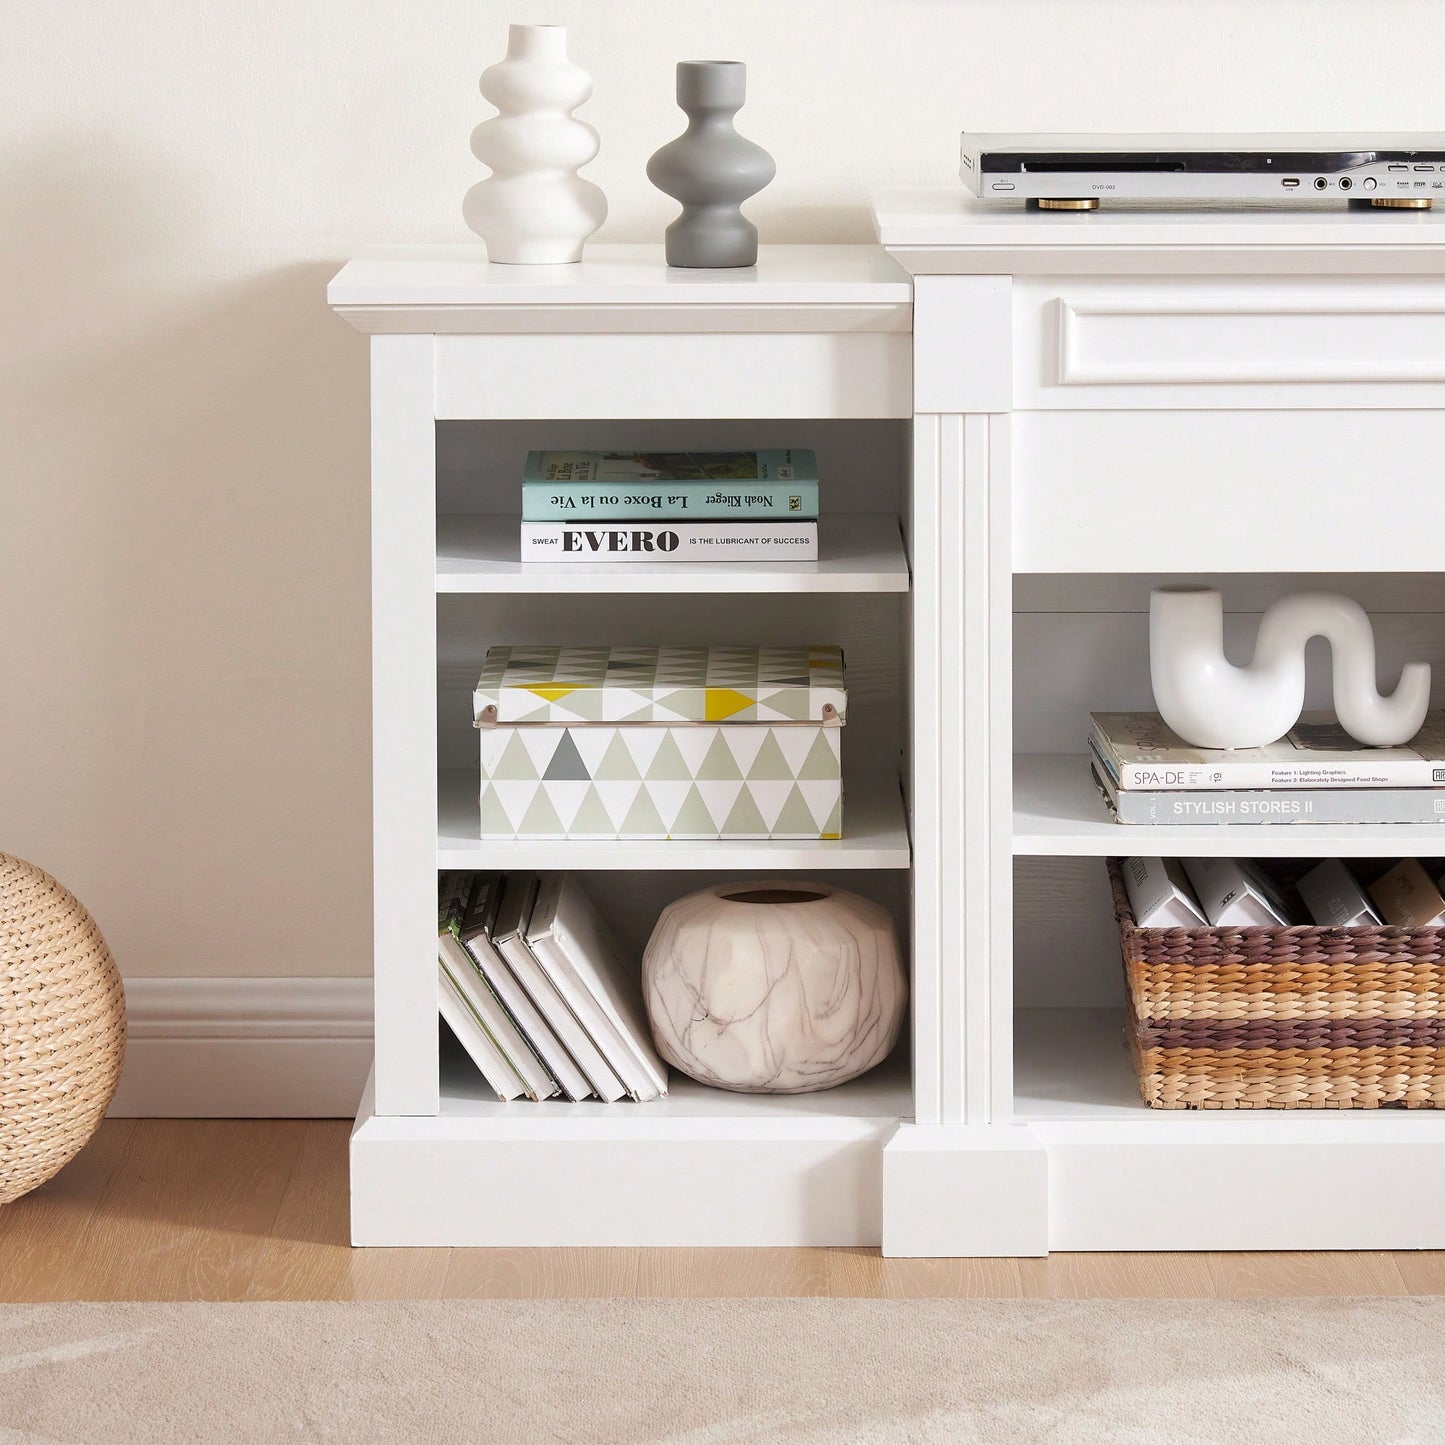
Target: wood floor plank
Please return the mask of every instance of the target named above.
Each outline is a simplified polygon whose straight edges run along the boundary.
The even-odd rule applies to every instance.
[[[1207,1254],[1155,1252],[1149,1253],[1061,1253],[1019,1261],[1024,1295],[1028,1297],[1061,1299],[1112,1298],[1217,1298],[1217,1283],[1211,1271]]]
[[[1405,1282],[1392,1254],[1385,1252],[1269,1252],[1223,1253],[1208,1257],[1220,1298],[1234,1299],[1303,1297],[1308,1296],[1400,1295],[1407,1292]]]
[[[97,1300],[232,1300],[244,1297],[256,1263],[284,1195],[304,1137],[304,1121],[242,1120],[231,1121],[155,1120],[137,1128],[121,1162],[99,1192],[96,1207],[73,1245],[70,1264],[53,1298]]]
[[[612,1298],[637,1296],[642,1250],[630,1248],[497,1248],[453,1250],[443,1290],[447,1298]]]
[[[352,1249],[349,1234],[348,1155],[349,1123],[326,1120],[306,1124],[296,1163],[269,1234],[261,1248],[244,1295],[249,1300],[427,1299],[443,1297],[451,1249]]]
[[[120,1164],[138,1126],[134,1120],[103,1120],[95,1136],[60,1173],[38,1189],[0,1208],[0,1302],[41,1302],[59,1298],[66,1277],[73,1267],[73,1250],[95,1211],[100,1194]]]
[[[1445,1251],[1399,1252],[1392,1256],[1408,1293],[1416,1295],[1430,1295],[1445,1294]]]
[[[806,1248],[675,1248],[638,1250],[637,1294],[647,1297],[692,1298],[721,1297],[816,1297],[828,1294],[829,1250]]]
[[[884,1259],[875,1249],[837,1249],[829,1251],[829,1295],[839,1298],[881,1298],[904,1299],[945,1298],[1018,1298],[1022,1292],[1019,1261],[1012,1259]]]

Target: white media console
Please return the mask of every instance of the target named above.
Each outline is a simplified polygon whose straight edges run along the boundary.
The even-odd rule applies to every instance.
[[[765,247],[757,268],[733,272],[668,271],[659,247],[591,246],[581,266],[493,267],[472,247],[383,247],[359,255],[331,284],[329,300],[372,344],[376,1067],[352,1139],[353,1238],[370,1245],[880,1245],[890,1254],[1038,1254],[1050,1250],[1445,1247],[1445,1116],[1396,1112],[1156,1113],[1140,1103],[1121,1038],[1122,989],[1102,857],[1127,852],[1445,856],[1445,828],[1137,829],[1107,822],[1084,763],[1088,710],[1148,707],[1147,593],[1162,578],[1206,578],[1224,589],[1242,637],[1271,598],[1308,580],[1355,594],[1375,614],[1384,667],[1427,658],[1445,697],[1445,213],[1036,213],[980,207],[951,190],[879,195],[877,246]],[[894,910],[911,951],[912,1028],[892,1063],[843,1089],[787,1098],[730,1094],[687,1084],[656,1104],[497,1104],[474,1071],[439,1053],[435,987],[436,868],[573,868],[633,947],[669,899],[716,878],[806,873],[866,892]],[[479,840],[469,691],[492,642],[841,642],[849,663],[845,839],[818,843],[504,843]],[[525,567],[515,560],[520,460],[529,448],[809,445],[818,452],[825,514],[819,563]]]

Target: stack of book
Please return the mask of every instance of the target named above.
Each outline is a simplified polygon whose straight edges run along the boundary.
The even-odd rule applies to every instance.
[[[639,967],[617,948],[590,899],[572,875],[523,872],[503,875],[444,872],[439,879],[439,1012],[501,1100],[552,1098],[649,1101],[667,1094],[667,1070],[653,1047],[641,997]]]
[[[1350,865],[1339,859],[1326,859],[1305,873],[1293,890],[1281,887],[1258,863],[1237,858],[1177,859],[1136,857],[1121,859],[1122,878],[1137,925],[1142,928],[1251,927],[1289,927],[1309,923],[1332,928],[1366,927],[1384,924],[1409,929],[1445,926],[1445,875],[1434,882],[1418,860],[1405,858],[1363,887]]]
[[[1432,711],[1411,744],[1388,749],[1359,746],[1330,716],[1308,714],[1280,741],[1262,748],[1210,750],[1191,747],[1165,726],[1157,713],[1093,713],[1090,750],[1094,779],[1116,821],[1125,824],[1416,824],[1445,822],[1445,711]]]
[[[523,480],[520,559],[565,562],[810,561],[818,559],[818,480],[814,453],[806,448],[728,452],[661,452],[657,453],[530,451]]]

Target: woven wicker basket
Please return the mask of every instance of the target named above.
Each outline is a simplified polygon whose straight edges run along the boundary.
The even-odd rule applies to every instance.
[[[1130,909],[1119,860],[1108,860],[1126,979],[1129,1042],[1144,1101],[1159,1109],[1440,1107],[1445,1104],[1445,928],[1409,929],[1381,926],[1338,929],[1319,926],[1139,929]]]
[[[94,1132],[114,1093],[124,1059],[125,1009],[121,978],[98,928],[79,902],[47,874],[15,857],[0,853],[0,1204],[7,1203],[47,1180],[77,1153]]]

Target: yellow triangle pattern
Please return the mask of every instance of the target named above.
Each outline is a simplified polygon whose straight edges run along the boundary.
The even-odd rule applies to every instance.
[[[739,712],[756,704],[756,698],[728,688],[710,688],[706,688],[705,707],[705,720],[711,722],[723,721]]]

